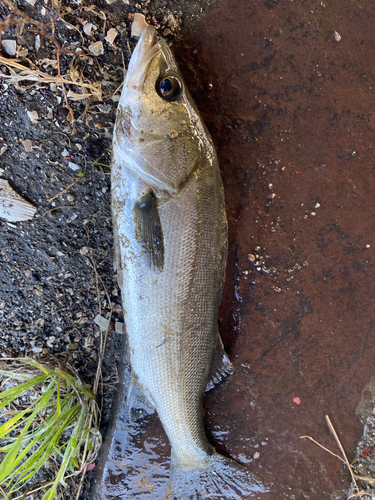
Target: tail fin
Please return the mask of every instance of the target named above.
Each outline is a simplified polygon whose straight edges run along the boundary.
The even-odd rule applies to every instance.
[[[216,453],[208,458],[206,468],[194,469],[188,469],[180,467],[178,463],[172,463],[171,476],[171,493],[168,498],[171,500],[199,500],[215,498],[229,500],[237,500],[254,493],[261,493],[267,491],[260,478],[253,474],[241,465],[230,459]]]

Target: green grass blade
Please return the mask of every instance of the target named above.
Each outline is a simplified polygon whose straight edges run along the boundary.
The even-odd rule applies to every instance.
[[[23,463],[20,466],[17,470],[17,474],[23,474],[33,470],[36,472],[42,467],[47,459],[55,454],[54,451],[58,445],[61,435],[67,427],[76,417],[79,412],[80,405],[77,405],[64,415],[64,419],[62,419],[51,429],[46,434],[42,440],[39,438],[35,438],[28,446],[26,452],[30,451],[33,447],[38,445],[38,449]]]
[[[25,456],[34,446],[38,446],[37,450],[24,461],[17,469],[12,472],[12,477],[16,477],[18,475],[25,474],[35,469],[35,472],[41,468],[47,459],[55,454],[58,446],[61,435],[74,420],[79,412],[80,406],[78,403],[76,406],[67,410],[60,418],[56,418],[50,424],[42,428],[43,432],[38,432],[34,438],[23,450],[22,454]],[[47,452],[45,458],[41,459],[39,457],[44,453],[47,448]]]
[[[71,439],[69,441],[65,451],[59,471],[53,484],[51,488],[42,498],[42,500],[54,500],[55,496],[55,493],[59,483],[63,482],[63,478],[68,467],[70,461],[72,457],[72,453],[74,450],[72,446],[72,439],[76,439],[78,435],[81,431],[82,427],[86,414],[87,409],[85,404],[81,409],[78,419],[73,431]]]
[[[2,439],[8,434],[15,430],[19,425],[22,425],[23,421],[24,420],[20,420],[24,417],[25,414],[30,413],[30,409],[28,408],[21,412],[5,422],[0,428],[0,439]]]
[[[21,420],[24,416],[24,415],[29,413],[31,412],[33,407],[35,407],[38,402],[38,398],[35,401],[30,404],[27,408],[8,420],[2,425],[0,427],[0,439],[4,439],[6,435],[11,433],[13,431],[20,425],[22,425],[23,421]],[[16,425],[17,423],[18,421],[18,425]]]
[[[49,387],[40,399],[38,403],[33,411],[26,421],[25,426],[20,434],[14,444],[14,448],[9,452],[5,456],[0,465],[0,484],[4,479],[5,477],[9,476],[14,469],[23,458],[24,456],[24,451],[18,453],[21,447],[22,441],[27,431],[33,422],[36,416],[46,405],[52,396],[54,391],[54,384],[50,383]]]
[[[69,374],[66,372],[57,368],[56,367],[56,372],[62,377],[69,383],[72,385],[82,393],[83,393],[92,399],[94,399],[95,395],[83,384],[74,377]]]
[[[56,411],[58,414],[59,416],[61,413],[61,406],[60,393],[60,389],[58,385],[57,389],[57,393],[56,395],[57,399],[56,404],[57,408]]]
[[[6,491],[6,500],[11,498],[15,492],[23,490],[33,479],[51,457],[61,456],[60,464],[51,487],[42,489],[43,500],[56,500],[60,497],[58,485],[66,486],[64,479],[68,470],[73,470],[80,465],[82,446],[87,440],[91,430],[88,426],[92,419],[85,420],[91,406],[87,398],[94,399],[94,394],[78,379],[60,367],[55,369],[31,358],[20,358],[18,362],[26,364],[43,373],[36,376],[21,371],[0,370],[0,377],[24,381],[20,384],[0,393],[0,411],[11,403],[20,406],[16,401],[25,391],[28,401],[28,408],[20,410],[16,415],[13,410],[2,414],[8,420],[0,426],[0,439],[3,446],[0,449],[0,483]],[[35,389],[36,399],[30,400],[28,391],[39,385],[46,385],[46,380],[49,386]],[[71,429],[71,436],[66,436]],[[20,434],[14,436],[15,432]]]
[[[33,374],[28,374],[28,375],[16,372],[14,372],[3,370],[0,369],[0,375],[16,380],[22,380],[27,381],[35,377],[35,375]]]
[[[29,381],[23,384],[18,385],[1,393],[0,394],[0,401],[4,401],[0,405],[0,410],[12,401],[20,396],[22,393],[36,385],[41,383],[47,379],[47,375],[43,375],[36,377]]]
[[[28,358],[23,358],[23,362],[26,364],[30,365],[38,369],[47,375],[55,381],[59,386],[63,387],[62,383],[61,378],[57,372],[51,368],[41,363],[40,363],[34,359]]]

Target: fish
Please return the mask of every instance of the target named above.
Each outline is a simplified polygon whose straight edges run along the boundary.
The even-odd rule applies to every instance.
[[[128,397],[129,407],[135,407],[139,404],[157,412],[171,445],[170,498],[174,500],[214,498],[234,499],[264,491],[261,479],[233,460],[217,453],[206,437],[203,423],[202,398],[205,391],[233,372],[233,367],[225,352],[218,331],[218,311],[223,284],[227,253],[227,223],[222,180],[213,143],[187,88],[172,52],[165,40],[158,37],[155,28],[150,25],[145,28],[131,57],[118,106],[114,130],[111,187],[115,258],[115,266],[122,297],[127,342],[131,366],[131,380]]]

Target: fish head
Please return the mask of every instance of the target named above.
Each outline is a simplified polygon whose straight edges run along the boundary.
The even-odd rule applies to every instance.
[[[166,190],[173,196],[179,196],[203,154],[213,154],[212,141],[200,117],[196,107],[188,91],[171,49],[163,39],[158,39],[154,26],[148,26],[143,32],[132,55],[119,104],[115,129],[114,150],[122,150],[123,158],[128,157],[127,166],[160,188]]]

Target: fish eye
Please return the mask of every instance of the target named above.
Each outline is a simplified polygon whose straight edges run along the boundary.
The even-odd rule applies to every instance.
[[[168,101],[173,101],[178,99],[181,95],[183,90],[183,86],[181,81],[175,76],[170,75],[165,77],[158,81],[156,85],[156,89],[159,95],[164,99]]]

